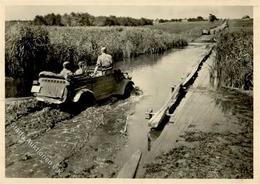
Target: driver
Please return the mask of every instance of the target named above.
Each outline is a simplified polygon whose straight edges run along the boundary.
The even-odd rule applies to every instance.
[[[102,47],[101,49],[101,53],[98,57],[95,69],[93,74],[91,75],[95,76],[96,75],[99,68],[106,70],[111,69],[112,69],[112,63],[113,65],[112,56],[108,54],[107,55],[107,51],[106,47]]]

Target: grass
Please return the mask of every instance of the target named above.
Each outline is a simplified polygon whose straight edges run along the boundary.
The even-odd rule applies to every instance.
[[[101,46],[106,46],[109,54],[113,56],[114,61],[118,61],[126,58],[135,57],[139,55],[144,54],[161,53],[169,49],[176,47],[180,48],[187,45],[186,39],[180,39],[178,36],[165,32],[143,28],[131,27],[48,27],[50,42],[53,47],[53,55],[55,55],[54,59],[63,62],[64,60],[68,60],[74,63],[80,61],[78,60],[83,60],[91,64],[95,63],[100,51]]]
[[[189,22],[174,22],[162,23],[151,26],[145,26],[151,29],[161,30],[162,31],[177,35],[182,38],[184,38],[188,40],[189,41],[191,41],[197,38],[202,35],[201,34],[203,29],[209,29],[221,24],[222,23],[221,19],[220,21],[216,21],[212,23],[207,21]]]
[[[172,48],[181,48],[187,45],[188,42],[200,36],[203,29],[208,29],[220,24],[221,21],[210,23],[206,21],[202,22],[186,22],[164,23],[151,26],[135,27],[125,27],[121,26],[105,27],[69,27],[47,26],[33,26],[26,22],[6,22],[5,37],[5,71],[7,77],[11,77],[15,79],[26,79],[28,85],[25,89],[30,88],[31,81],[37,78],[39,72],[43,70],[47,70],[55,72],[60,72],[63,61],[69,61],[74,64],[74,70],[80,60],[84,61],[88,64],[94,64],[99,54],[101,46],[106,46],[109,54],[111,54],[114,61],[118,61],[143,54],[161,53]]]
[[[229,20],[229,32],[238,32],[240,31],[252,33],[253,31],[253,19],[246,20],[238,19],[232,19],[234,20]]]
[[[221,35],[217,43],[216,50],[216,59],[214,65],[213,71],[216,71],[220,86],[225,86],[233,88],[238,88],[247,90],[253,88],[253,27],[252,20],[230,20],[229,23],[229,30],[225,33]]]
[[[100,52],[100,49],[103,45],[107,47],[108,53],[112,55],[114,61],[119,61],[125,58],[135,57],[142,54],[146,54],[161,53],[172,48],[181,48],[187,45],[187,41],[173,34],[163,31],[137,27],[75,27],[33,26],[28,24],[18,23],[6,24],[5,37],[5,56],[6,76],[11,77],[15,79],[20,78],[24,78],[29,81],[37,78],[39,72],[43,70],[47,70],[55,72],[59,72],[61,70],[63,61],[69,61],[74,64],[74,69],[79,61],[84,61],[88,64],[93,64],[95,63]]]

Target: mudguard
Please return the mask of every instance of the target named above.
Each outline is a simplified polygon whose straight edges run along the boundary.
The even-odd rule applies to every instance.
[[[92,95],[93,95],[94,98],[94,94],[93,91],[92,91],[88,89],[83,89],[79,91],[78,91],[74,97],[72,101],[74,102],[78,102],[80,98],[83,94],[87,94],[88,93]]]
[[[119,95],[124,95],[125,90],[126,86],[130,84],[131,85],[135,85],[133,84],[135,83],[130,80],[123,80],[122,83],[124,83],[120,85],[120,87],[117,92]]]

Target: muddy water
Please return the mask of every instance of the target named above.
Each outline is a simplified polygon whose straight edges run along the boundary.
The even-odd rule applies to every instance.
[[[133,62],[125,62],[118,66],[123,70],[128,72],[133,78],[132,78],[136,85],[143,91],[143,95],[135,106],[132,107],[130,116],[128,117],[127,122],[128,140],[126,145],[118,155],[116,160],[121,167],[126,161],[137,149],[141,149],[142,151],[147,150],[148,146],[147,139],[147,135],[149,128],[147,124],[148,122],[145,118],[145,112],[151,109],[153,109],[155,113],[164,103],[170,92],[171,88],[181,82],[189,73],[195,65],[199,62],[206,50],[207,44],[193,44],[184,49],[175,50],[162,56],[141,57]],[[159,133],[154,136],[159,136],[160,132]]]

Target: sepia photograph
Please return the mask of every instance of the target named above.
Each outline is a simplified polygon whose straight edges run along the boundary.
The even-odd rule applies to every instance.
[[[254,22],[253,6],[190,6],[106,5],[11,5],[5,6],[4,33],[4,115],[4,170],[6,178],[83,178],[196,179],[254,179],[254,146],[253,142],[254,118],[254,82],[253,78]]]

